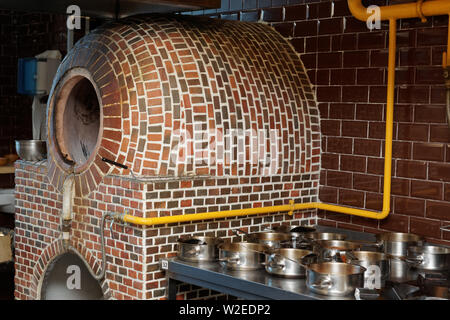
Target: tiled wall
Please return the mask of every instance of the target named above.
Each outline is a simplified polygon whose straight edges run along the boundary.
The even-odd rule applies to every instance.
[[[222,1],[222,8],[215,12],[194,12],[225,19],[236,19],[267,22],[289,39],[302,58],[317,94],[321,117],[322,149],[322,163],[320,197],[321,201],[377,210],[382,208],[382,199],[384,159],[385,109],[387,74],[388,38],[387,23],[383,22],[381,30],[368,30],[365,23],[357,20],[350,15],[346,0],[260,1],[232,1]],[[445,92],[441,66],[442,54],[447,44],[448,16],[430,17],[425,24],[418,19],[401,20],[397,22],[397,59],[395,100],[391,215],[386,220],[378,221],[327,212],[320,213],[322,224],[372,232],[391,231],[411,232],[423,235],[433,242],[450,244],[450,232],[440,231],[441,226],[450,224],[450,130],[446,122],[445,107]],[[384,5],[390,1],[364,1],[365,5],[375,4]]]

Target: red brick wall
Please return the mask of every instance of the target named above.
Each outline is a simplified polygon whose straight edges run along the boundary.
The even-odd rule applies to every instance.
[[[322,149],[322,163],[320,201],[377,210],[382,208],[386,87],[387,80],[388,26],[384,21],[381,30],[368,31],[364,22],[358,21],[350,15],[346,0],[298,1],[230,1],[222,1],[222,8],[215,12],[195,12],[226,19],[261,20],[269,23],[291,42],[303,60],[316,91],[321,117]],[[434,242],[450,244],[450,232],[440,231],[441,226],[450,224],[450,131],[446,123],[444,82],[441,69],[442,53],[447,48],[448,16],[431,17],[423,24],[418,18],[398,21],[396,85],[395,98],[391,214],[386,220],[378,221],[329,212],[320,212],[320,224],[371,232],[396,231],[417,233]],[[369,1],[365,5],[377,4],[382,6],[386,1]]]
[[[230,178],[162,179],[149,182],[137,182],[127,177],[107,176],[96,190],[87,197],[75,197],[70,243],[85,259],[96,273],[100,272],[101,259],[99,231],[100,220],[103,212],[128,212],[133,215],[143,216],[145,209],[161,208],[160,215],[174,215],[265,206],[287,204],[293,196],[300,202],[309,202],[317,194],[317,186],[313,183],[319,177],[309,174],[261,178],[236,177]],[[255,232],[284,223],[299,225],[312,225],[317,223],[315,210],[306,210],[290,216],[286,214],[248,216],[147,227],[114,225],[112,236],[109,230],[109,222],[105,230],[107,269],[105,280],[101,284],[107,298],[118,299],[165,299],[166,274],[159,268],[159,259],[176,255],[177,240],[183,235],[203,235],[229,239],[234,236],[230,229],[239,228],[248,232]],[[15,298],[20,299],[35,299],[39,297],[42,278],[48,264],[57,256],[67,251],[61,240],[62,235],[60,231],[62,202],[62,195],[52,186],[47,177],[48,172],[46,162],[39,164],[16,161],[16,200],[15,257]],[[217,293],[180,283],[178,299],[215,298]],[[293,189],[284,190],[291,185]]]

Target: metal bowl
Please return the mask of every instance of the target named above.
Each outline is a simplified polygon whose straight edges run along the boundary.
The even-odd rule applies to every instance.
[[[46,140],[16,140],[16,151],[19,156],[22,160],[31,161],[37,161],[41,160],[46,159],[47,155]]]

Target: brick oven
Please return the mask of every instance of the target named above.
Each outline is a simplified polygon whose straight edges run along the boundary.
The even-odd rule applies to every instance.
[[[102,216],[107,212],[130,214],[139,217],[157,217],[288,204],[293,198],[297,203],[318,201],[320,158],[319,112],[306,71],[293,46],[271,27],[264,24],[219,20],[197,17],[151,15],[133,17],[106,24],[82,38],[66,56],[57,73],[48,104],[48,160],[38,163],[16,161],[16,257],[15,298],[20,299],[40,299],[44,273],[55,258],[69,251],[76,251],[96,274],[100,273],[102,259],[100,233]],[[239,228],[253,232],[288,221],[293,225],[317,224],[316,209],[311,209],[288,215],[284,213],[249,216],[151,226],[124,225],[113,223],[111,229],[105,228],[106,275],[100,284],[106,299],[164,299],[166,280],[158,259],[175,255],[177,239],[183,235],[209,235],[232,238],[231,229]],[[195,298],[214,295],[216,293],[180,284],[178,298]],[[71,179],[74,192],[67,192],[65,185]],[[69,219],[63,219],[63,211],[69,207]],[[124,166],[112,165],[111,160]]]

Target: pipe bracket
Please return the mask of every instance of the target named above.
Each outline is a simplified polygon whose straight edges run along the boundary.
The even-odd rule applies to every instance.
[[[112,212],[111,217],[115,222],[120,223],[127,223],[124,220],[124,218],[126,214],[127,213],[113,213]]]
[[[289,202],[289,203],[291,207],[292,208],[288,211],[288,215],[291,216],[293,215],[293,212],[295,208],[295,202],[292,198]]]

